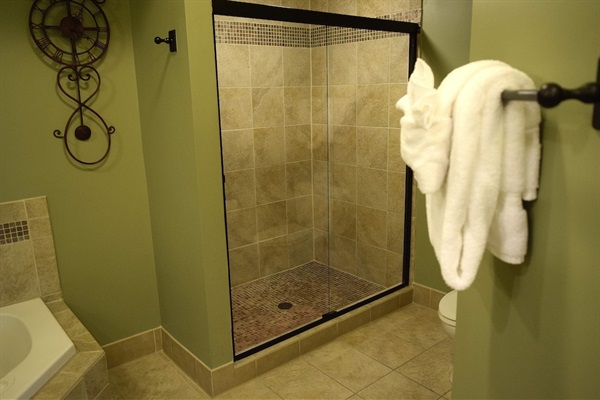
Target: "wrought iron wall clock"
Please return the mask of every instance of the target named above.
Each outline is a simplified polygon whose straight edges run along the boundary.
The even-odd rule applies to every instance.
[[[29,29],[34,42],[44,55],[62,66],[57,73],[57,85],[61,92],[76,103],[76,107],[67,120],[64,131],[54,130],[54,136],[63,139],[66,151],[76,161],[82,164],[91,165],[100,163],[108,156],[111,145],[111,136],[115,131],[114,126],[109,126],[101,116],[89,104],[99,91],[101,82],[100,75],[92,65],[105,55],[109,45],[110,31],[107,18],[101,7],[105,0],[34,0],[29,16]],[[74,137],[81,141],[87,141],[92,135],[91,125],[95,125],[103,129],[107,140],[106,151],[94,161],[85,161],[75,155],[69,144],[69,130],[74,127]]]

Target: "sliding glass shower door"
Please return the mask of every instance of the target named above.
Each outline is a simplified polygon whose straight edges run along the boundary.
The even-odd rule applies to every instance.
[[[340,311],[406,282],[404,245],[405,225],[405,167],[399,156],[399,113],[393,106],[405,89],[408,73],[409,36],[404,34],[271,20],[276,10],[269,8],[270,20],[214,16],[215,29],[232,308],[233,330],[236,357],[249,354],[334,316]]]

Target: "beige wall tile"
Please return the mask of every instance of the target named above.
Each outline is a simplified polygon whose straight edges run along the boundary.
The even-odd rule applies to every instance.
[[[312,196],[308,195],[287,200],[286,204],[287,220],[287,225],[288,233],[292,233],[311,228],[313,227],[313,219]]]
[[[357,275],[372,282],[382,285],[386,285],[386,250],[364,243],[358,242],[357,245]]]
[[[256,193],[255,174],[253,169],[249,169],[245,170],[241,170],[228,172],[225,173],[225,185],[226,207],[228,211],[251,207],[256,205]]]
[[[288,266],[291,268],[302,265],[314,260],[313,229],[307,229],[300,231],[288,234]]]
[[[327,51],[328,61],[327,65],[328,75],[328,85],[356,85],[357,79],[357,43],[348,43],[346,44],[338,44],[328,46]]]
[[[290,340],[274,346],[268,350],[264,357],[257,359],[257,374],[260,375],[299,356],[299,341],[295,339]]]
[[[358,0],[357,3],[357,11],[359,16],[375,17],[380,16],[387,15],[391,13],[391,3],[398,0]]]
[[[357,2],[363,0],[328,0],[328,9],[330,12],[344,14],[352,15],[356,15],[357,11]]]
[[[369,207],[376,208],[382,210],[386,210],[388,201],[387,191],[387,181],[388,175],[387,171],[360,167],[357,167],[357,203]]]
[[[387,251],[386,266],[386,281],[385,286],[390,287],[401,283],[403,278],[403,255],[389,251]]]
[[[254,243],[257,241],[256,207],[245,209],[227,212],[227,228],[229,248],[232,249]]]
[[[49,217],[43,217],[41,218],[29,219],[28,221],[30,236],[33,239],[45,237],[52,235],[51,226]]]
[[[284,125],[284,104],[283,87],[275,87],[271,88],[254,88],[251,90],[252,94],[252,114],[250,114],[253,119],[254,127],[275,127]]]
[[[311,124],[312,132],[312,156],[314,160],[324,161],[328,161],[328,129],[326,125],[316,124]]]
[[[330,125],[331,139],[330,150],[333,162],[344,164],[356,165],[357,159],[357,128],[353,126]]]
[[[312,163],[309,161],[300,161],[302,162],[287,163],[286,166],[287,194],[287,198],[289,198],[312,194]]]
[[[224,171],[227,172],[234,170],[254,168],[254,136],[253,131],[248,129],[249,130],[238,130],[228,131],[224,130],[221,135],[222,141]]]
[[[286,199],[286,191],[287,187],[286,182],[286,169],[284,164],[267,167],[257,168],[255,172],[256,182],[256,196],[257,204],[264,204]]]
[[[329,87],[329,97],[328,101],[329,105],[329,123],[336,125],[356,125],[357,119],[357,105],[356,101],[357,89],[355,85],[338,85]]]
[[[4,223],[20,221],[27,219],[27,215],[25,207],[25,203],[22,201],[17,201],[15,202],[9,202],[0,204],[0,223]]]
[[[387,169],[387,158],[388,132],[388,128],[362,127],[356,128],[357,158],[356,165],[370,168]]]
[[[264,128],[260,128],[254,129],[254,147],[256,167],[261,167],[285,163],[285,132],[283,127],[279,126],[280,127]]]
[[[311,159],[311,125],[299,125],[297,126],[286,126],[285,131],[285,154],[287,162],[291,162],[309,160]]]
[[[400,128],[400,121],[404,113],[396,107],[396,103],[406,94],[407,84],[392,84],[388,86],[390,90],[388,105],[388,117],[389,115],[388,126],[391,128]]]
[[[267,276],[284,270],[288,268],[288,260],[287,235],[269,240],[263,241],[258,244],[259,248],[259,258],[260,276]]]
[[[327,232],[321,230],[315,229],[313,230],[314,246],[315,260],[325,265],[330,265],[329,246],[329,236]]]
[[[257,46],[253,45],[249,46],[251,75],[251,83],[253,88],[274,87],[283,86],[283,48],[274,46]]]
[[[327,124],[327,86],[313,86],[311,89],[311,106],[312,124]]]
[[[46,197],[36,197],[38,198],[27,199],[24,201],[28,219],[47,217],[49,216]]]
[[[221,129],[226,130],[252,128],[253,95],[251,88],[219,88],[219,97],[221,124]]]
[[[327,51],[326,47],[322,46],[323,47],[313,47],[311,50],[311,83],[313,87],[318,86],[323,86],[327,84]]]
[[[389,59],[390,83],[406,83],[408,79],[409,43],[409,37],[407,34],[402,36],[394,37],[386,40],[390,42],[389,53]]]
[[[390,44],[388,39],[376,39],[357,43],[357,84],[386,84],[390,82]]]
[[[303,86],[301,87],[285,87],[284,92],[285,115],[284,118],[286,126],[293,125],[307,125],[311,123],[311,88],[308,86]]]
[[[389,89],[388,85],[358,85],[356,91],[356,124],[359,126],[371,126],[388,127],[388,109]]]
[[[0,265],[2,277],[0,280],[0,305],[3,306],[31,299],[41,295],[38,283],[38,278],[36,273],[33,249],[30,241],[24,241],[22,242],[8,244],[0,246]]]
[[[356,206],[356,223],[357,239],[358,241],[382,248],[386,248],[386,230],[387,212],[384,211],[362,206]]]
[[[257,279],[260,275],[259,271],[258,250],[258,244],[253,244],[251,245],[242,247],[235,249],[229,251],[229,264],[231,284],[232,287]]]
[[[217,43],[217,67],[219,83],[219,87],[247,87],[251,86],[250,69],[250,64],[249,45],[229,44]]]
[[[391,171],[401,172],[405,172],[406,166],[401,156],[400,149],[400,129],[388,129],[388,153],[387,160],[388,162],[387,169]]]
[[[357,274],[357,260],[356,256],[357,252],[357,242],[353,240],[334,235],[330,235],[330,250],[331,266],[353,274]]]
[[[315,228],[326,232],[329,231],[329,210],[327,197],[318,195],[314,195],[313,198],[314,225]]]
[[[351,202],[356,202],[357,190],[357,168],[351,165],[335,164],[330,164],[330,171],[331,175],[330,182],[330,188],[331,198]]]
[[[328,166],[327,162],[323,161],[313,161],[313,193],[317,195],[326,196],[328,193],[328,182],[327,178]]]
[[[404,213],[387,212],[387,244],[386,248],[390,251],[392,251],[399,254],[403,253],[404,227]]]
[[[54,243],[51,236],[33,240],[33,247],[35,263],[39,284],[40,292],[42,296],[56,293],[61,291],[57,264],[54,249]]]
[[[404,173],[394,172],[388,172],[388,210],[393,212],[400,213],[404,213],[405,182],[406,177]]]
[[[330,200],[330,206],[331,224],[330,228],[332,233],[349,239],[356,240],[357,236],[357,209],[356,204],[337,200]]]
[[[311,49],[307,48],[291,47],[285,47],[283,50],[283,66],[284,86],[304,86],[309,87],[311,84]]]
[[[106,358],[105,356],[102,356],[89,370],[84,377],[86,391],[88,399],[96,399],[96,398],[108,384],[108,374]]]
[[[286,211],[286,202],[283,201],[276,202],[257,206],[257,211],[256,211],[258,238],[259,241],[281,236],[287,234]]]
[[[338,336],[338,324],[335,320],[324,324],[305,333],[299,336],[300,350],[300,354],[305,354],[316,348],[333,340]]]

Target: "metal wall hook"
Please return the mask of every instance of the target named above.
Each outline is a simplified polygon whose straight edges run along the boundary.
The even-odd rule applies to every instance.
[[[176,52],[177,50],[176,30],[170,30],[168,33],[169,37],[162,39],[164,38],[158,37],[158,36],[154,38],[154,42],[157,44],[164,43],[168,43],[170,48],[170,52]]]

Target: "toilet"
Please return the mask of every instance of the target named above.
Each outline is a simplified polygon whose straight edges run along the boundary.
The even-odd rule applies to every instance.
[[[438,309],[438,315],[442,323],[444,329],[448,335],[452,338],[454,338],[456,322],[457,298],[457,293],[459,293],[455,290],[446,294],[442,299],[439,304]]]

